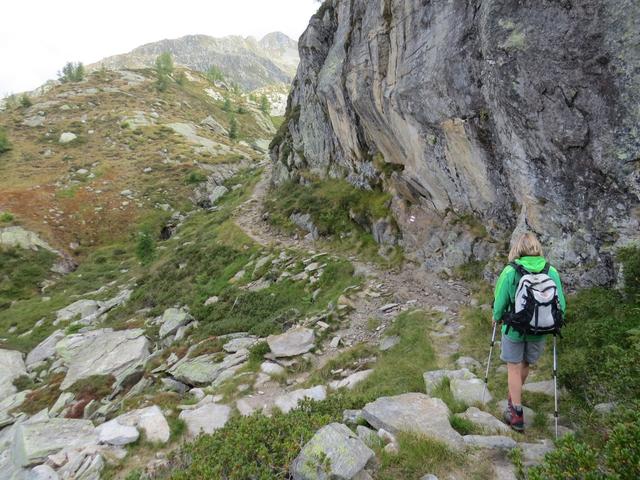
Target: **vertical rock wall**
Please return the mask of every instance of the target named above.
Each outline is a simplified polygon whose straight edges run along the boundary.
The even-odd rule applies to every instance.
[[[615,278],[612,251],[640,238],[640,4],[634,0],[544,0],[533,2],[502,0],[327,0],[312,19],[299,44],[301,61],[289,100],[287,120],[272,145],[275,183],[298,179],[303,171],[325,177],[344,177],[360,188],[381,187],[394,193],[394,211],[402,231],[406,250],[431,267],[448,268],[475,259],[484,260],[503,250],[512,233],[528,229],[539,234],[547,248],[549,258],[566,272],[566,277],[576,285],[607,284]]]

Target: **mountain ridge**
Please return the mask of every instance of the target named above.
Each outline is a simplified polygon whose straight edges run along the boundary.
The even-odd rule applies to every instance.
[[[198,71],[206,71],[213,66],[220,68],[228,79],[240,85],[247,90],[252,90],[272,84],[290,83],[297,68],[298,58],[297,42],[280,32],[272,32],[259,39],[249,36],[231,35],[223,37],[217,37],[201,34],[186,35],[175,39],[164,39],[139,46],[127,53],[110,56],[88,66],[88,70],[95,70],[103,67],[109,69],[153,67],[155,60],[160,53],[167,52],[171,53],[176,64]]]

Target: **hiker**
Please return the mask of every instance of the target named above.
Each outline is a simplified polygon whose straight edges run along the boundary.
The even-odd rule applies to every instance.
[[[525,232],[513,245],[509,254],[509,263],[503,270],[496,283],[493,313],[493,322],[502,323],[501,360],[507,363],[508,385],[509,396],[507,409],[504,413],[505,422],[517,431],[524,432],[524,414],[522,406],[522,388],[528,376],[530,365],[535,364],[544,350],[546,337],[550,333],[558,333],[563,321],[566,304],[559,275],[555,268],[548,265],[543,255],[542,246],[534,234]],[[524,327],[515,321],[516,304],[520,304],[519,311],[527,300],[527,282],[530,277],[534,281],[528,284],[534,286],[545,282],[541,291],[548,291],[552,298],[547,308],[553,311],[554,326],[532,331],[531,322],[538,324],[538,312],[533,313],[530,301],[528,318]],[[554,359],[554,379],[555,377],[555,357]],[[528,274],[541,274],[532,277]],[[522,311],[521,316],[526,312]]]

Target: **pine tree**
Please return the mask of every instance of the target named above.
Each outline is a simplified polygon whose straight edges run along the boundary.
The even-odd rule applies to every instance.
[[[234,140],[238,138],[238,125],[236,119],[234,115],[231,115],[229,123],[229,139]]]
[[[84,79],[85,75],[85,70],[84,65],[80,62],[76,63],[68,62],[62,69],[58,74],[59,80],[63,83],[78,82]]]
[[[156,70],[159,74],[162,73],[166,75],[169,75],[173,73],[174,66],[172,57],[171,53],[167,52],[163,52],[163,53],[159,55],[156,59]]]
[[[216,81],[220,81],[224,80],[224,75],[222,71],[217,66],[213,65],[212,65],[208,70],[206,75],[210,82],[215,83]]]
[[[222,108],[225,112],[227,112],[231,111],[231,102],[229,98],[230,97],[226,97],[225,96],[224,101]]]
[[[262,95],[261,97],[260,104],[260,110],[265,114],[270,114],[271,108],[270,102],[269,101],[266,95]]]

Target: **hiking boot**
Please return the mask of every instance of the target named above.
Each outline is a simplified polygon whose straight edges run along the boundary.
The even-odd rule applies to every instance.
[[[507,409],[504,413],[504,419],[506,424],[510,425],[513,430],[520,432],[524,432],[524,413],[522,407],[517,408],[510,404]]]

